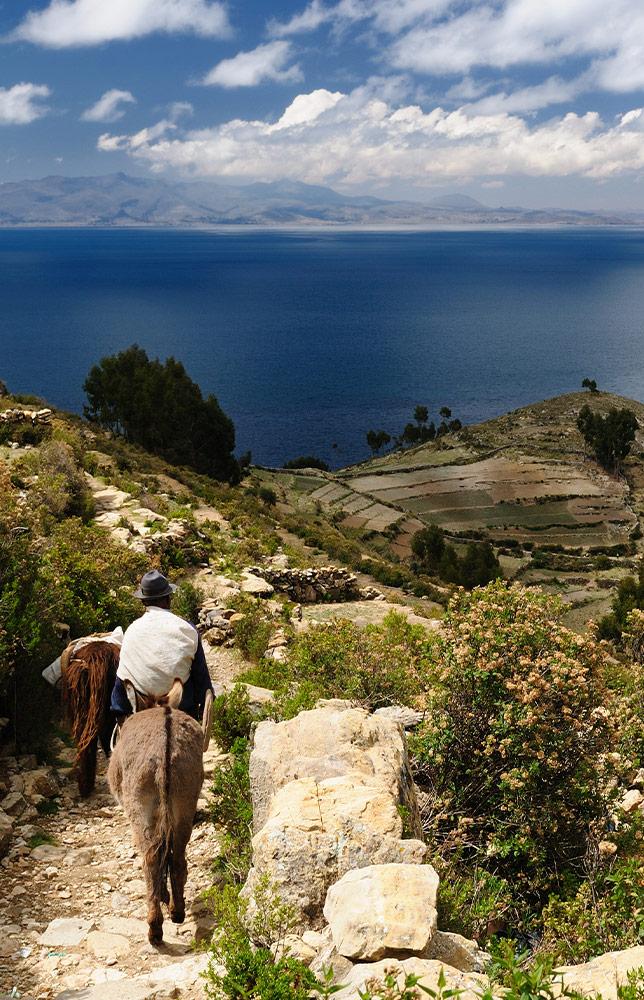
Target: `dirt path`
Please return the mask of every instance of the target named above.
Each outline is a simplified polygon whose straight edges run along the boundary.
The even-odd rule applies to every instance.
[[[140,1000],[154,996],[203,997],[203,985],[199,975],[206,962],[205,955],[194,950],[193,943],[208,937],[211,926],[207,906],[199,896],[212,883],[211,866],[218,849],[217,835],[206,810],[209,779],[220,757],[217,747],[211,747],[205,757],[206,781],[188,854],[189,874],[186,892],[187,914],[183,926],[164,922],[165,945],[155,949],[147,943],[145,891],[140,862],[132,847],[129,826],[121,809],[113,802],[106,784],[104,759],[100,761],[97,789],[90,799],[81,801],[68,769],[61,768],[62,788],[57,815],[31,820],[55,842],[30,849],[28,845],[18,848],[18,856],[7,858],[0,872],[0,995],[48,1000],[62,994],[66,1000]],[[58,917],[66,920],[63,925],[50,926]],[[71,758],[71,752],[62,747],[61,754]]]

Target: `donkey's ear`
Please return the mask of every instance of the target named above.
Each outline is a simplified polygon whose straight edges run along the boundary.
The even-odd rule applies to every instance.
[[[167,703],[169,707],[174,709],[178,708],[182,698],[183,692],[183,684],[180,679],[176,678],[167,696]]]

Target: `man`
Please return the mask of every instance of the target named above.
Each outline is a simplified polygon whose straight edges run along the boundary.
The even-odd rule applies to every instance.
[[[135,595],[146,607],[145,613],[128,627],[123,637],[117,674],[111,698],[111,710],[119,716],[132,714],[132,706],[128,698],[127,687],[131,686],[138,694],[158,697],[167,693],[177,677],[184,684],[182,701],[179,708],[198,720],[202,717],[207,690],[213,690],[200,637],[193,626],[170,610],[172,594],[178,589],[160,572],[153,570],[145,574]]]

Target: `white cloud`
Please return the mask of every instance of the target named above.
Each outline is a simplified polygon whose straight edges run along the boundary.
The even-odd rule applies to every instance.
[[[24,82],[8,88],[0,88],[0,125],[23,124],[28,124],[39,118],[43,117],[47,112],[47,108],[39,102],[51,95],[50,87]]]
[[[58,48],[95,45],[116,40],[130,40],[156,32],[173,33],[189,33],[209,37],[223,37],[228,35],[230,30],[225,6],[218,0],[52,0],[44,10],[31,10],[11,34],[8,40],[22,40],[46,47]]]
[[[349,188],[368,186],[373,190],[393,180],[407,181],[419,187],[474,178],[498,180],[509,175],[586,177],[600,179],[644,170],[644,117],[634,109],[609,125],[595,112],[579,115],[570,113],[543,123],[533,123],[504,111],[491,114],[474,113],[466,106],[450,112],[439,106],[427,111],[416,105],[401,105],[379,95],[379,87],[372,82],[345,95],[322,90],[297,96],[276,122],[234,119],[211,129],[169,134],[167,122],[131,136],[103,136],[99,148],[124,150],[156,170],[170,168],[194,175],[268,181],[285,177]]]
[[[210,70],[200,82],[205,85],[230,88],[255,86],[267,80],[278,82],[291,82],[300,80],[302,76],[300,67],[296,65],[287,66],[291,58],[291,44],[287,41],[278,40],[261,45],[250,51],[240,52],[233,57],[223,60]]]
[[[368,22],[374,43],[383,62],[395,69],[431,75],[467,75],[479,69],[506,70],[527,65],[551,66],[568,58],[586,59],[588,73],[582,77],[589,90],[594,87],[617,93],[625,93],[644,88],[644,3],[640,0],[537,0],[343,0],[326,6],[321,0],[313,0],[287,22],[269,22],[269,31],[278,38],[315,30],[325,23],[340,31],[360,22]]]
[[[540,110],[547,107],[568,102],[578,96],[588,86],[586,74],[568,81],[555,76],[550,78],[539,84],[510,91],[489,94],[468,105],[468,112],[486,114],[503,112],[512,113],[527,113]]]
[[[82,120],[92,122],[113,122],[123,117],[125,113],[124,104],[137,103],[131,92],[117,89],[110,89],[104,93],[94,105],[84,111],[81,116]]]

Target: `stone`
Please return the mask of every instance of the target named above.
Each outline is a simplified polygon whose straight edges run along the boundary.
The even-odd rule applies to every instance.
[[[59,862],[64,860],[68,853],[68,848],[49,844],[42,844],[34,848],[31,853],[32,860],[47,862]]]
[[[627,791],[622,798],[620,803],[620,807],[624,812],[629,813],[633,811],[644,802],[644,795],[639,790],[634,788]]]
[[[241,588],[242,592],[259,598],[270,597],[275,592],[273,586],[264,579],[248,571],[244,571],[242,575]]]
[[[598,849],[599,855],[602,860],[608,860],[615,856],[618,849],[616,844],[607,840],[601,840],[598,845]]]
[[[457,933],[436,930],[432,937],[428,946],[422,957],[439,961],[461,972],[470,972],[483,973],[490,961],[490,955],[479,947],[476,941],[469,939]]]
[[[39,944],[51,947],[76,947],[82,943],[94,926],[92,921],[74,917],[68,918],[57,918],[51,921],[39,939]]]
[[[258,831],[266,821],[271,800],[277,791],[293,779],[310,777],[316,780],[354,773],[383,784],[393,797],[406,807],[413,832],[421,836],[421,827],[404,738],[395,723],[355,707],[351,702],[340,700],[324,700],[313,710],[302,712],[293,719],[280,723],[265,721],[259,724],[255,733],[250,763],[250,772],[254,830]]]
[[[4,857],[10,847],[13,831],[13,824],[11,818],[0,808],[0,858]]]
[[[86,944],[88,948],[94,956],[100,959],[104,958],[119,957],[127,954],[130,950],[130,943],[127,937],[120,934],[101,931],[92,931],[87,934]]]
[[[580,965],[563,967],[555,971],[561,974],[564,986],[577,993],[584,995],[601,995],[602,1000],[617,1000],[618,988],[627,983],[628,974],[644,966],[644,946],[637,946],[632,948],[604,954]]]
[[[342,980],[344,988],[333,995],[338,1000],[355,1000],[359,990],[365,991],[370,984],[382,984],[385,975],[391,973],[395,975],[399,986],[404,984],[406,976],[413,975],[420,977],[419,984],[437,992],[439,977],[442,971],[445,978],[445,989],[460,991],[459,1000],[479,1000],[480,995],[489,984],[487,977],[474,973],[464,973],[450,967],[439,961],[420,958],[415,956],[403,960],[387,958],[377,962],[355,965]]]
[[[419,827],[418,810],[408,765],[404,737],[398,725],[340,701],[324,701],[317,708],[282,723],[263,722],[257,727],[250,763],[251,792],[254,812],[253,865],[242,893],[252,908],[255,886],[267,876],[284,902],[292,906],[296,917],[295,931],[322,928],[322,913],[328,888],[350,870],[377,864],[422,864],[427,848],[419,839],[402,839],[403,827],[400,806],[404,805],[413,830]]]
[[[348,872],[328,890],[323,913],[330,926],[334,943],[339,953],[348,959],[375,961],[394,951],[423,953],[426,949],[437,927],[436,899],[439,881],[436,871],[429,865],[384,864],[369,866]]]
[[[13,791],[4,797],[0,803],[0,808],[8,815],[16,817],[21,815],[26,809],[28,804],[21,792],[17,791]]]
[[[644,768],[640,768],[631,783],[631,787],[634,788],[639,789],[640,791],[644,790]]]
[[[312,961],[316,956],[316,950],[306,943],[303,938],[293,934],[287,934],[282,941],[272,945],[270,949],[276,959],[279,959],[287,956],[298,960],[306,965],[310,965]]]
[[[405,729],[409,729],[413,728],[423,721],[424,714],[408,707],[395,705],[383,707],[376,710],[375,715],[388,719],[400,725]]]
[[[34,795],[40,795],[46,798],[52,798],[58,795],[60,790],[58,781],[52,768],[41,768],[25,773],[24,778],[26,795],[30,798]]]

